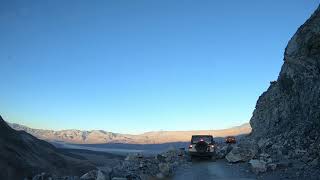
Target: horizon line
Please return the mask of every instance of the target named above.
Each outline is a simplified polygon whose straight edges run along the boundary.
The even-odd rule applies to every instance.
[[[251,127],[250,122],[250,121],[236,125],[225,128],[213,129],[207,129],[189,130],[155,130],[147,131],[140,133],[121,133],[109,131],[101,129],[93,129],[89,130],[81,129],[62,129],[58,130],[43,128],[34,128],[30,126],[23,124],[12,122],[5,120],[4,120],[8,125],[11,124],[17,125],[36,130],[55,131],[53,132],[66,131],[72,131],[70,130],[81,131],[91,132],[94,131],[103,131],[109,133],[119,134],[130,135],[142,135],[147,133],[158,132],[179,132],[196,131],[218,131],[222,130],[231,129],[237,127],[243,126],[247,124]]]

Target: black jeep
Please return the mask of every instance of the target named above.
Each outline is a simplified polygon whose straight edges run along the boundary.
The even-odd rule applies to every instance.
[[[207,157],[211,157],[214,155],[215,151],[215,143],[212,135],[193,135],[191,139],[191,143],[189,146],[189,155],[190,153],[191,157],[196,156]]]

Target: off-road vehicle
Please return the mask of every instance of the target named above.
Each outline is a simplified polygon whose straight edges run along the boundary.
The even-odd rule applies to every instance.
[[[215,143],[212,135],[193,135],[191,139],[191,143],[189,146],[189,153],[191,157],[197,156],[204,157],[211,157],[214,155],[215,151]]]
[[[226,136],[225,142],[228,144],[235,144],[236,142],[236,138],[233,136],[228,136],[227,138]]]

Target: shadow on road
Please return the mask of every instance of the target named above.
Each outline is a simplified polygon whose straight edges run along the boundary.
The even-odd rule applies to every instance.
[[[247,168],[245,164],[232,165],[223,160],[218,160],[216,161],[211,159],[199,158],[196,158],[192,159],[192,165],[190,168],[180,169],[176,172],[176,174],[173,178],[173,180],[228,180],[252,180],[257,179],[255,178],[257,177],[247,170]]]

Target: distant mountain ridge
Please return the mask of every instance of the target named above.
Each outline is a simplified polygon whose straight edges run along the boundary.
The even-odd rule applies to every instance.
[[[215,137],[223,137],[231,135],[234,136],[245,134],[249,134],[251,131],[251,127],[248,123],[238,126],[227,129],[217,130],[206,130],[184,131],[155,131],[143,133],[138,135],[124,134],[109,132],[101,130],[84,131],[78,130],[63,130],[59,131],[36,129],[30,128],[26,126],[13,123],[8,123],[13,129],[17,130],[21,130],[26,132],[40,139],[48,141],[61,141],[69,143],[80,144],[93,144],[116,143],[139,144],[155,144],[175,142],[185,142],[190,141],[190,137],[194,134],[209,134]]]

